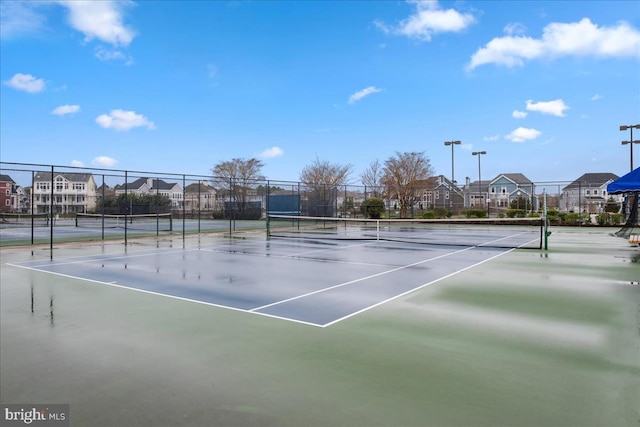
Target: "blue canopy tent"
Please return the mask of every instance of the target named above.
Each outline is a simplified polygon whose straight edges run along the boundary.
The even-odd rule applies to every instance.
[[[638,210],[640,190],[640,168],[637,168],[607,185],[607,192],[610,194],[628,194],[626,198],[626,203],[628,215],[627,220],[623,228],[615,234],[621,237],[629,237],[640,224],[639,219]]]
[[[636,192],[640,192],[640,167],[630,172],[607,185],[607,192],[610,194],[615,194]]]

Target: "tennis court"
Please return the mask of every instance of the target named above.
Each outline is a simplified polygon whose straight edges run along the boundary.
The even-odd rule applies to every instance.
[[[71,425],[185,426],[363,426],[567,426],[635,426],[639,420],[640,376],[640,250],[605,230],[574,227],[554,229],[549,250],[516,249],[489,245],[435,244],[359,238],[327,239],[325,225],[310,236],[265,239],[263,234],[246,233],[231,239],[215,235],[177,236],[137,239],[128,242],[55,243],[53,260],[48,246],[2,247],[0,392],[4,403],[69,403]]]
[[[282,239],[266,241],[237,240],[196,248],[155,250],[115,255],[86,256],[15,264],[11,266],[83,280],[96,284],[109,285],[269,316],[316,326],[327,326],[388,301],[503,254],[506,250],[474,247],[429,247],[381,242],[319,245],[315,242]]]

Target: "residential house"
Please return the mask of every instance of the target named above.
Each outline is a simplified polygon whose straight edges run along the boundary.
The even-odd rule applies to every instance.
[[[483,180],[471,182],[469,177],[466,177],[463,189],[464,201],[464,209],[474,209],[487,210],[488,206],[488,191],[491,181]]]
[[[524,175],[520,173],[504,173],[499,175],[490,182],[488,186],[489,206],[491,212],[495,213],[509,209],[513,201],[522,202],[522,206],[518,206],[519,209],[523,209],[535,212],[538,208],[537,198],[535,196],[535,184]]]
[[[183,189],[178,183],[168,183],[163,180],[143,177],[132,182],[115,186],[115,195],[126,194],[134,194],[143,195],[147,194],[152,195],[158,194],[167,197],[171,202],[171,208],[181,208],[183,201]]]
[[[435,208],[443,208],[450,211],[459,212],[464,209],[464,195],[461,189],[455,185],[443,175],[431,177],[423,181],[420,181],[418,193],[415,204],[422,210],[432,210]]]
[[[0,174],[0,212],[16,212],[18,209],[18,199],[16,190],[17,186],[14,180],[8,175]]]
[[[562,189],[559,201],[560,210],[565,212],[588,213],[594,214],[601,213],[610,197],[618,203],[622,203],[622,196],[618,195],[608,195],[606,189],[608,184],[617,179],[618,176],[612,173],[586,173]]]
[[[198,182],[187,185],[184,190],[184,199],[185,209],[187,212],[210,211],[221,208],[216,204],[216,198],[217,190],[206,181],[198,181]]]
[[[89,212],[95,210],[97,195],[97,187],[92,174],[88,173],[54,172],[53,177],[51,172],[36,172],[33,182],[33,213],[50,213],[53,205],[53,214],[82,213]]]

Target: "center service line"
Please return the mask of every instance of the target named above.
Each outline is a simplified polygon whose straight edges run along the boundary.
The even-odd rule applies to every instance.
[[[247,311],[253,312],[291,301],[299,299],[316,294],[341,287],[387,274],[418,265],[452,255],[473,249],[473,247],[470,247],[442,255],[436,257],[427,259],[410,264],[385,271],[368,276],[345,282],[332,286],[307,293],[258,307],[249,310]]]

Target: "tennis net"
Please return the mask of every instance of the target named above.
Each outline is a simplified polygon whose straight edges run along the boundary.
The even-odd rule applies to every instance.
[[[542,249],[544,222],[542,218],[532,218],[450,219],[436,220],[422,219],[364,219],[270,215],[267,219],[267,235],[271,238],[298,238],[310,240],[359,240],[382,241],[459,246],[469,246]]]
[[[125,215],[95,214],[80,213],[76,214],[75,223],[76,227],[118,228],[125,229],[147,231],[173,231],[173,222],[171,213],[150,214]]]
[[[50,225],[50,215],[45,213],[41,214],[15,213],[0,213],[0,227],[31,227],[32,225],[38,227],[45,227]]]

